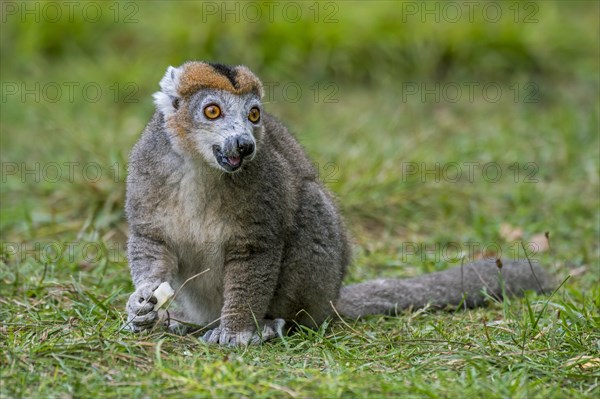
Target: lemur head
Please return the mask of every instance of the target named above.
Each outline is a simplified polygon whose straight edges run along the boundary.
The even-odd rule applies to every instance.
[[[233,172],[241,168],[243,163],[252,160],[257,150],[257,146],[263,131],[261,117],[263,88],[259,79],[245,66],[230,66],[200,62],[188,62],[177,68],[169,67],[160,83],[161,91],[154,94],[155,104],[164,117],[166,129],[172,144],[178,152],[195,158],[200,157],[210,165],[228,172]]]

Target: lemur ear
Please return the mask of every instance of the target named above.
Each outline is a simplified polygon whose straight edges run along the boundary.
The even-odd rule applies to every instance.
[[[155,104],[156,104],[158,110],[166,117],[176,112],[180,101],[180,96],[178,91],[180,74],[182,69],[169,66],[164,76],[159,84],[162,90],[157,92],[153,95]]]

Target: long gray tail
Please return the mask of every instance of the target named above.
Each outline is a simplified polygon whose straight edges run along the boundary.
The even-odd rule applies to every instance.
[[[408,279],[379,279],[353,285],[342,287],[339,298],[335,305],[336,309],[342,316],[353,318],[377,314],[393,314],[398,311],[411,307],[415,309],[429,305],[435,307],[457,306],[464,301],[468,307],[481,306],[485,300],[484,289],[490,297],[502,299],[502,283],[504,287],[504,292],[509,295],[521,295],[526,289],[542,293],[549,293],[555,288],[555,283],[548,273],[537,264],[530,265],[527,260],[518,260],[504,263],[500,269],[496,262],[479,260],[473,263]]]

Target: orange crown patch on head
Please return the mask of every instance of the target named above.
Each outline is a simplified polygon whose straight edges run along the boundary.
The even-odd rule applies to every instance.
[[[188,96],[203,88],[208,88],[224,90],[236,94],[254,93],[260,97],[263,97],[263,86],[259,79],[246,67],[242,65],[238,66],[229,66],[221,64],[193,61],[185,63],[181,67],[181,72],[179,79],[178,91],[181,96]]]

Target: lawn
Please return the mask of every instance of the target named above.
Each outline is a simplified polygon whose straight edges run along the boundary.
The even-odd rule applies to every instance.
[[[1,134],[0,397],[66,398],[87,397],[392,397],[586,398],[600,394],[600,73],[599,6],[597,2],[373,2],[368,6],[355,2],[244,2],[150,2],[2,2],[0,130]],[[193,336],[177,336],[158,331],[137,335],[122,331],[125,303],[132,289],[124,248],[128,232],[123,211],[127,155],[153,112],[152,94],[168,65],[177,65],[191,58],[247,65],[266,83],[265,109],[282,119],[311,155],[324,183],[334,191],[353,237],[355,257],[346,279],[347,284],[377,277],[409,277],[458,265],[462,259],[528,257],[541,263],[563,283],[552,295],[529,295],[473,310],[417,310],[359,320],[332,319],[316,331],[306,330],[259,347],[235,348],[210,346]]]

